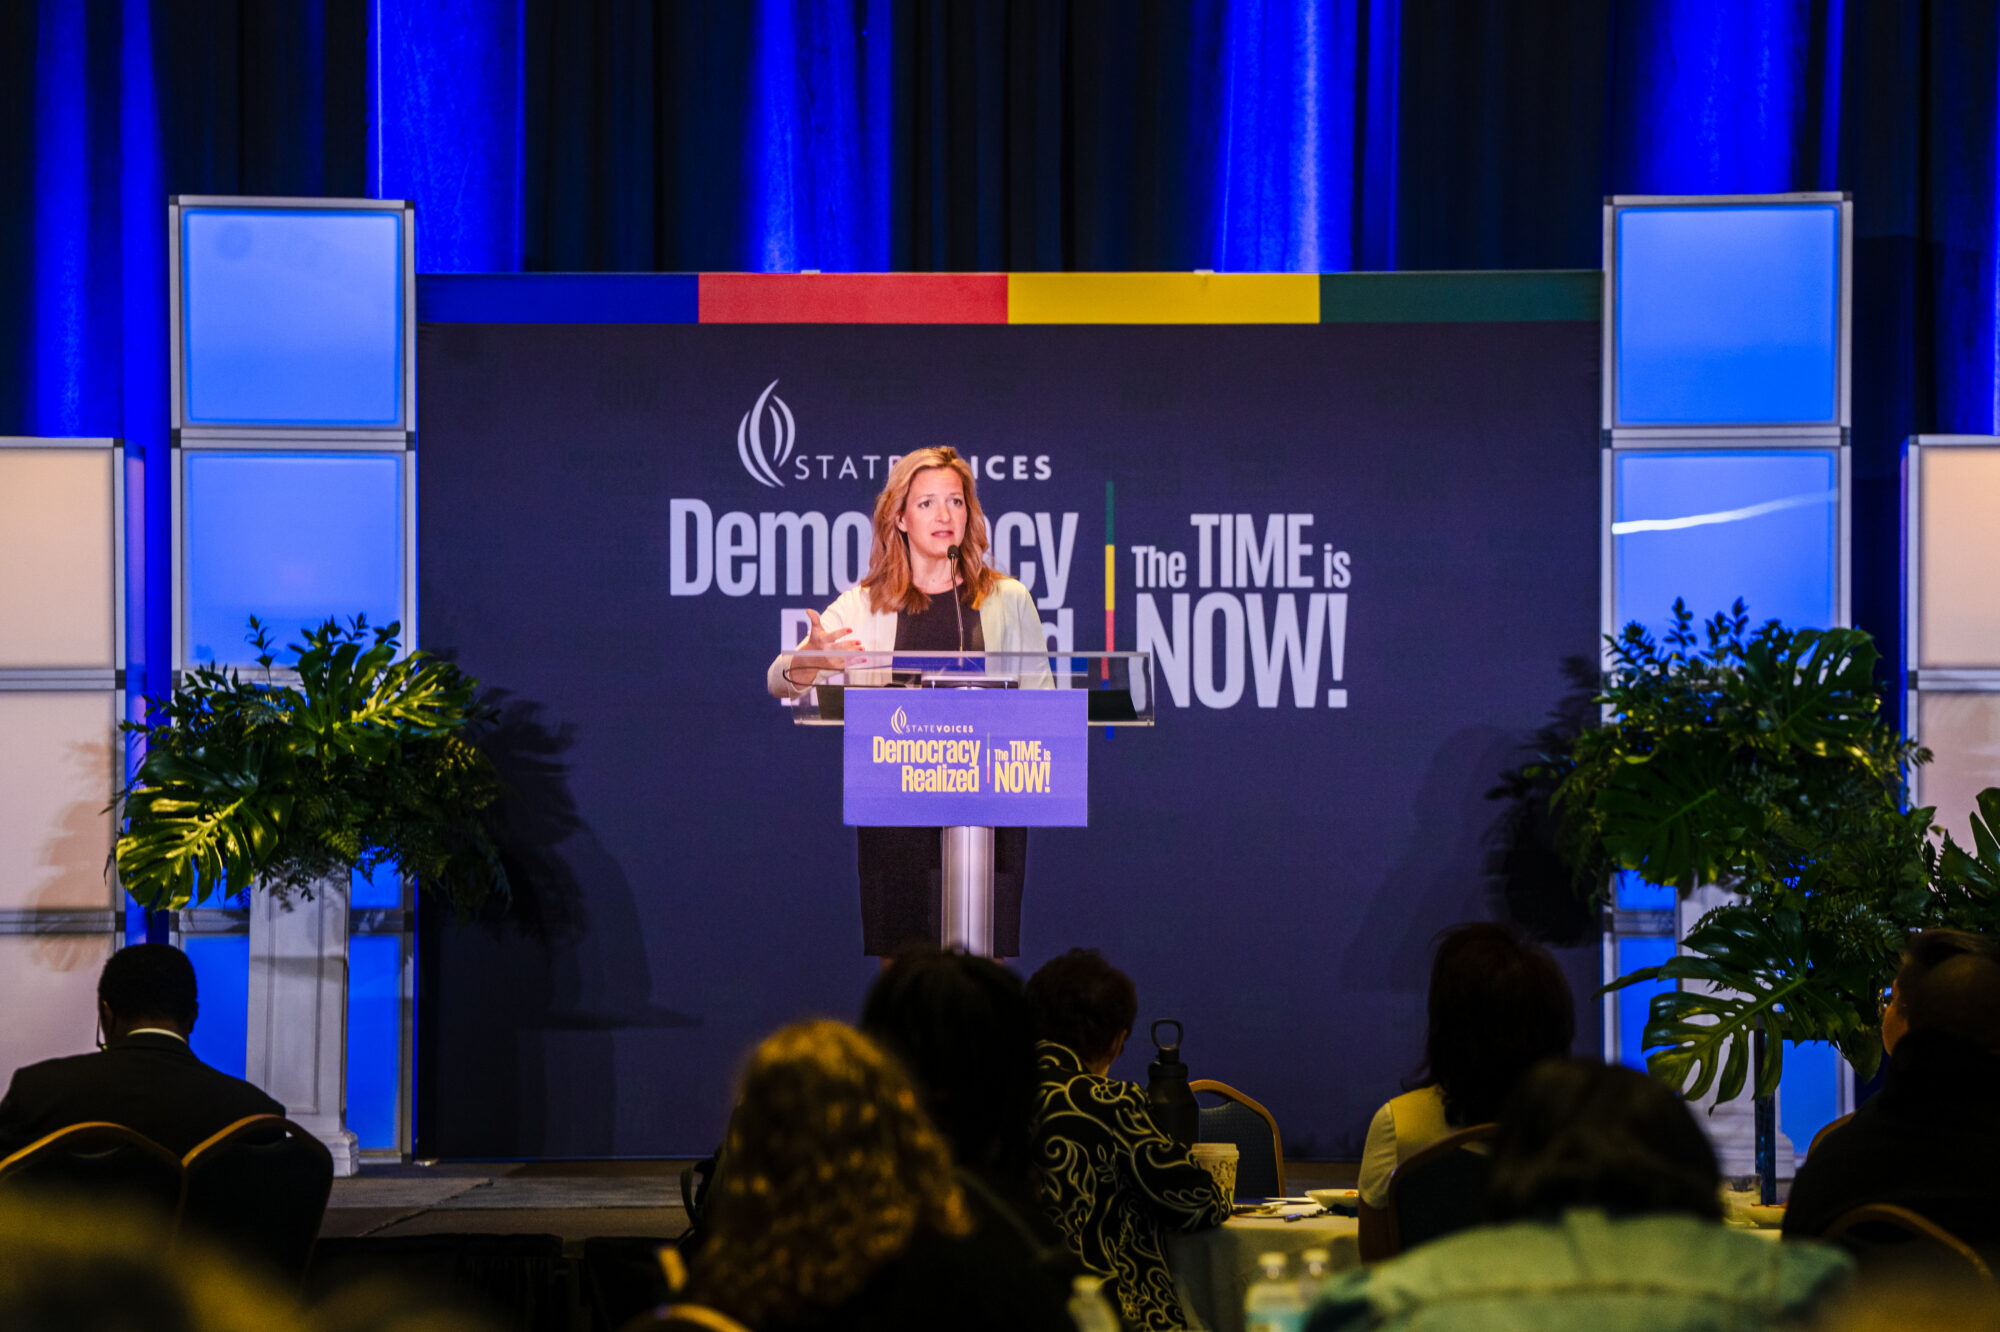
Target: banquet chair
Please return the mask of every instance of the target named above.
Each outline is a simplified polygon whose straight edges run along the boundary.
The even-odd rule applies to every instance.
[[[239,1254],[256,1260],[296,1288],[304,1279],[330,1195],[334,1167],[329,1150],[306,1130],[279,1115],[249,1115],[219,1131],[192,1149],[182,1161],[186,1184],[183,1224]]]
[[[324,1238],[315,1248],[304,1293],[308,1303],[316,1303],[350,1287],[406,1287],[447,1305],[463,1307],[486,1320],[477,1325],[514,1332],[569,1328],[577,1301],[573,1281],[574,1268],[560,1236],[546,1233],[487,1233],[455,1232]]]
[[[1498,1124],[1472,1125],[1417,1152],[1395,1169],[1388,1182],[1381,1248],[1375,1250],[1380,1257],[1394,1256],[1428,1241],[1482,1224],[1486,1220],[1485,1191],[1494,1160],[1488,1153],[1471,1149],[1498,1137]]]
[[[1285,1197],[1285,1170],[1281,1136],[1274,1118],[1264,1106],[1234,1088],[1214,1080],[1202,1079],[1189,1082],[1189,1090],[1197,1096],[1207,1093],[1222,1098],[1221,1105],[1199,1108],[1198,1139],[1207,1143],[1231,1143],[1239,1149],[1236,1192],[1239,1197]]]
[[[713,1308],[696,1304],[678,1303],[663,1306],[641,1315],[622,1325],[620,1332],[753,1332],[747,1326]]]
[[[58,1129],[0,1161],[0,1191],[55,1191],[124,1202],[145,1208],[177,1224],[181,1209],[184,1179],[181,1164],[168,1150],[130,1128],[106,1122],[87,1122]]]
[[[1852,1251],[1863,1268],[1911,1262],[1972,1278],[1989,1290],[1996,1289],[1994,1273],[1980,1254],[1962,1240],[1919,1213],[1905,1207],[1878,1203],[1856,1207],[1836,1218],[1819,1237],[1826,1242],[1837,1242]]]
[[[1849,1112],[1830,1121],[1820,1128],[1810,1141],[1807,1152],[1808,1156],[1819,1146],[1821,1142],[1835,1130],[1843,1126],[1854,1117],[1854,1112]]]

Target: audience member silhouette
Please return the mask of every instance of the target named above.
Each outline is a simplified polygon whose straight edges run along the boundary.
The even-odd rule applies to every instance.
[[[709,1230],[688,1290],[688,1299],[763,1332],[960,1328],[998,1332],[1049,1327],[1037,1289],[1012,1277],[973,1236],[973,1222],[943,1138],[925,1113],[901,1064],[846,1024],[821,1020],[786,1027],[762,1042],[750,1058],[708,1205]],[[700,1325],[683,1312],[678,1321]]]
[[[1311,1332],[1450,1327],[1468,1332],[1521,1327],[1598,1332],[1606,1328],[1680,1330],[1758,1327],[1801,1319],[1841,1286],[1852,1262],[1837,1249],[1810,1242],[1782,1245],[1720,1224],[1719,1178],[1714,1152],[1686,1105],[1665,1085],[1633,1069],[1558,1058],[1531,1069],[1503,1110],[1487,1207],[1494,1224],[1455,1234],[1339,1279],[1316,1307],[1308,1323]]]
[[[1848,1121],[1819,1141],[1799,1171],[1788,1201],[1784,1230],[1788,1236],[1817,1236],[1846,1211],[1870,1203],[1895,1204],[1917,1212],[1994,1258],[2000,1253],[2000,1038],[2000,951],[1990,939],[1951,931],[1928,931],[1911,938],[1883,1013],[1882,1036],[1889,1057],[1880,1088]]]
[[[1089,1272],[1107,1279],[1106,1294],[1116,1300],[1128,1330],[1182,1328],[1183,1315],[1163,1244],[1166,1230],[1198,1230],[1225,1222],[1231,1201],[1182,1145],[1154,1124],[1142,1087],[1108,1078],[1109,1069],[1123,1048],[1138,1012],[1132,981],[1094,950],[1072,949],[1042,966],[1027,983],[1027,994],[1041,1040],[1036,1152],[1044,1211],[1061,1232],[1072,1253]]]
[[[242,1117],[259,1114],[283,1115],[285,1107],[253,1085],[205,1065],[187,1044],[198,1014],[196,975],[186,955],[169,945],[148,943],[130,946],[114,953],[104,966],[97,989],[102,1048],[96,1053],[57,1058],[18,1069],[0,1106],[0,1155],[10,1154],[59,1129],[81,1122],[108,1121],[133,1129],[179,1156]]]
[[[926,948],[901,953],[870,989],[862,1013],[860,1029],[900,1059],[915,1082],[926,1109],[947,1142],[981,1242],[1018,1269],[1022,1280],[1041,1280],[1048,1289],[1051,1314],[1061,1316],[1073,1276],[1082,1273],[1039,1208],[1032,1158],[1037,1070],[1033,1019],[1021,980],[1010,970],[987,958]]]
[[[1550,953],[1506,924],[1477,922],[1454,926],[1440,934],[1429,981],[1425,1060],[1417,1075],[1418,1086],[1380,1106],[1368,1129],[1357,1185],[1363,1207],[1363,1230],[1372,1230],[1387,1202],[1389,1178],[1399,1163],[1459,1129],[1491,1121],[1524,1072],[1541,1059],[1568,1054],[1574,1031],[1574,1005],[1569,985]]]

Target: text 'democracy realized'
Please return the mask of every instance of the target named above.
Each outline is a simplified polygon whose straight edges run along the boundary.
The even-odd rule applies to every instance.
[[[1088,794],[1086,693],[1082,690],[848,689],[845,702],[844,823],[857,826],[1085,826]]]

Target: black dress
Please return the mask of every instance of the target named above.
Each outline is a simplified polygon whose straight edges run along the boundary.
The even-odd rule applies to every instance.
[[[858,827],[857,853],[865,955],[889,957],[911,943],[937,944],[941,930],[941,830],[934,827]],[[984,650],[979,612],[963,603],[956,613],[948,597],[937,595],[923,613],[899,613],[894,651],[938,652],[947,659],[953,652]],[[1027,844],[1026,828],[994,829],[993,941],[997,956],[1019,956],[1019,923]]]

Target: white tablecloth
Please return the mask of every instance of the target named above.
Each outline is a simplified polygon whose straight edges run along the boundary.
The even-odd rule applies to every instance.
[[[1179,1233],[1168,1235],[1168,1254],[1189,1328],[1196,1332],[1244,1332],[1243,1309],[1249,1286],[1258,1276],[1257,1258],[1265,1252],[1287,1253],[1293,1276],[1304,1272],[1299,1257],[1304,1250],[1319,1248],[1329,1251],[1330,1271],[1339,1272],[1359,1265],[1357,1220],[1349,1216],[1324,1216],[1289,1223],[1277,1218],[1234,1218],[1217,1229],[1190,1234]],[[1303,1206],[1290,1210],[1311,1211],[1316,1209]]]

